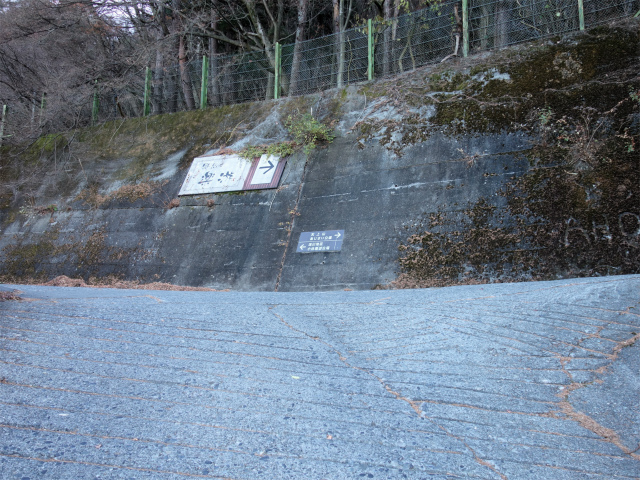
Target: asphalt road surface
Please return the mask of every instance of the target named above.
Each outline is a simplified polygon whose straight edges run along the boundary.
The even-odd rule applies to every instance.
[[[620,276],[546,282],[469,286],[422,290],[307,293],[180,292],[20,286],[24,300],[0,303],[0,479],[165,479],[191,478],[276,479],[450,479],[633,479],[640,477],[640,340],[640,276]]]

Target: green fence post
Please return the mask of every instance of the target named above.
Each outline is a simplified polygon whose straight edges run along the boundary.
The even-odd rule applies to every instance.
[[[0,122],[0,148],[2,145],[4,136],[4,131],[6,118],[7,110],[7,105],[3,105],[2,112],[2,114]]]
[[[99,100],[98,89],[97,85],[98,81],[96,79],[95,83],[93,100],[92,111],[92,125],[95,125],[97,123],[99,107]]]
[[[203,110],[207,107],[208,86],[208,78],[209,60],[207,56],[203,56],[202,67],[201,89],[200,100],[200,109]]]
[[[280,92],[281,60],[281,45],[276,41],[275,48],[275,70],[274,72],[275,76],[274,83],[274,99],[280,99]]]
[[[143,109],[143,116],[148,116],[150,112],[150,104],[151,82],[152,76],[150,67],[146,67],[145,78],[144,92]]]
[[[372,23],[372,19],[368,19],[367,23],[368,37],[368,80],[372,81],[374,77],[374,41]]]
[[[585,30],[584,8],[583,1],[584,0],[578,0],[578,8],[579,18],[580,30]]]
[[[469,51],[469,31],[468,0],[462,0],[462,11],[463,45],[463,56],[467,58]]]

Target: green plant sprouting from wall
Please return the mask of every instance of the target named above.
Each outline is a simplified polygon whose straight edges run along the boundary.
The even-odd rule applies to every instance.
[[[280,142],[267,145],[255,145],[249,146],[240,151],[240,156],[247,159],[251,159],[262,156],[263,154],[275,156],[280,158],[289,156],[295,153],[297,146],[294,142],[288,141]]]
[[[331,143],[335,137],[330,126],[321,122],[308,113],[305,114],[289,115],[285,122],[285,127],[293,139],[292,141],[286,141],[265,145],[260,145],[248,146],[239,152],[240,156],[244,158],[251,159],[258,157],[264,154],[280,157],[286,157],[291,155],[300,149],[307,155],[311,153],[318,145]]]
[[[301,115],[288,115],[285,126],[293,138],[295,143],[302,146],[304,153],[308,154],[321,143],[331,143],[335,137],[330,127],[317,120],[309,112]]]
[[[548,107],[545,108],[540,111],[539,116],[539,122],[542,127],[547,126],[550,122],[553,116],[553,111]]]

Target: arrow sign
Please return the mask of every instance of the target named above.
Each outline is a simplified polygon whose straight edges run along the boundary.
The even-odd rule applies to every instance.
[[[344,230],[318,230],[311,232],[303,232],[301,233],[297,247],[297,253],[319,253],[340,252],[342,246],[344,234]]]
[[[261,189],[277,188],[287,160],[275,156],[263,155],[260,159],[256,158],[249,162],[238,155],[213,155],[195,158],[190,168],[187,176],[178,195],[194,195],[199,194]]]
[[[261,169],[265,169],[266,170],[262,173],[265,174],[274,167],[273,163],[269,160],[267,160],[269,165],[267,166],[257,167]]]
[[[305,232],[301,233],[300,237],[299,242],[308,242],[327,241],[331,241],[335,242],[338,241],[342,242],[344,235],[344,230],[316,230],[311,232]]]
[[[257,162],[254,159],[254,167],[252,167],[253,174],[252,174],[247,186],[244,188],[265,188],[265,186],[271,186],[271,188],[275,188],[284,167],[284,160],[280,160],[277,156],[263,154]]]

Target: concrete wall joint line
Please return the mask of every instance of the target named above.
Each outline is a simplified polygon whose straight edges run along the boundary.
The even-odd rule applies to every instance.
[[[274,291],[278,292],[286,259],[287,253],[289,249],[295,224],[295,220],[298,213],[298,208],[300,201],[305,179],[307,168],[309,161],[309,156],[307,156],[298,188],[295,205],[291,213],[291,218],[285,246],[277,276]]]

